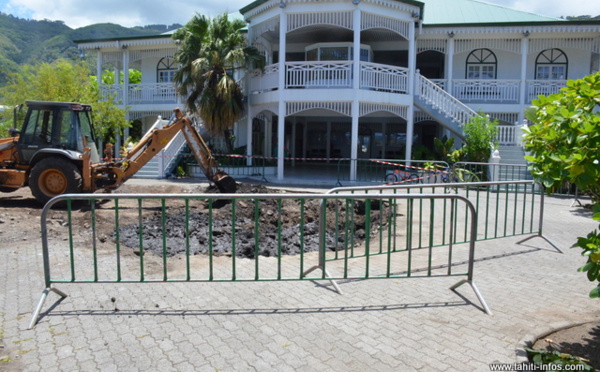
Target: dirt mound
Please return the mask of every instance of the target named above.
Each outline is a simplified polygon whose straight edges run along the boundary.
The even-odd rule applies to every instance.
[[[257,255],[268,256],[278,256],[280,245],[282,255],[298,255],[303,247],[304,252],[318,251],[319,231],[319,222],[322,217],[321,203],[317,200],[307,200],[303,202],[294,199],[274,200],[245,199],[225,203],[200,201],[195,205],[195,209],[187,218],[184,209],[169,210],[163,221],[162,213],[157,211],[143,221],[143,251],[163,255],[172,256],[186,253],[188,238],[190,255],[203,254],[228,255],[251,258]],[[340,201],[328,201],[326,210],[327,232],[325,236],[328,249],[335,250],[344,248],[347,236],[349,244],[359,244],[365,239],[366,213],[364,201],[353,201],[348,203]],[[140,228],[138,224],[121,226],[120,231],[120,243],[139,251],[140,237]],[[372,201],[371,214],[371,226],[379,226],[382,217],[386,221],[390,209],[385,207],[381,214],[379,201]],[[258,194],[265,193],[283,193],[261,185],[239,184],[238,193]],[[206,189],[206,193],[218,191]],[[189,222],[186,229],[186,218]]]

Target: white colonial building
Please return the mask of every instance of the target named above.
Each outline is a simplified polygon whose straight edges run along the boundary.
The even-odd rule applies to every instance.
[[[248,100],[247,117],[235,126],[236,146],[246,146],[247,155],[275,157],[278,178],[311,161],[285,161],[289,158],[314,159],[314,164],[324,164],[323,159],[346,159],[347,179],[357,179],[356,159],[418,159],[425,149],[433,149],[433,138],[447,135],[462,138],[461,124],[480,110],[503,123],[502,142],[511,145],[516,139],[516,124],[523,121],[523,111],[537,95],[557,92],[570,79],[577,79],[600,70],[600,21],[567,21],[514,10],[473,0],[258,0],[239,10],[248,25],[248,41],[265,55],[267,65],[263,71],[249,71],[243,81]],[[123,84],[101,86],[105,93],[114,93],[121,104],[130,107],[130,120],[138,119],[140,128],[148,128],[158,115],[167,116],[175,104],[180,104],[171,81],[176,67],[172,57],[178,47],[167,34],[151,37],[80,41],[78,47],[98,52],[98,74],[108,68],[125,71],[134,68],[142,71],[142,84],[131,85],[126,77]]]

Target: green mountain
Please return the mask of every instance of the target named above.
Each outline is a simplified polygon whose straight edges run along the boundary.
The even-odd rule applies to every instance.
[[[154,35],[162,33],[181,27],[178,23],[170,26],[162,25],[150,25],[142,27],[127,28],[119,25],[107,23],[91,25],[73,30],[61,21],[54,21],[44,20],[40,21],[23,19],[6,14],[0,12],[0,86],[5,85],[8,74],[18,71],[20,66],[27,64],[34,64],[42,62],[51,62],[60,58],[74,59],[79,58],[80,52],[72,40],[101,39],[119,37]]]

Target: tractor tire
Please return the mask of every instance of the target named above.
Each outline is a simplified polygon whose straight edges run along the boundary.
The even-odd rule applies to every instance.
[[[82,179],[80,171],[75,164],[63,158],[53,157],[42,160],[34,166],[30,173],[29,180],[29,186],[32,194],[39,203],[45,204],[54,197],[62,194],[77,193],[81,192],[82,186]]]

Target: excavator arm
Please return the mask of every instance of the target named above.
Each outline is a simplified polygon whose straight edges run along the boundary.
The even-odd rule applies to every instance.
[[[89,169],[84,170],[84,189],[93,191],[99,189],[115,189],[134,175],[171,141],[181,130],[198,164],[209,181],[213,182],[222,193],[235,193],[236,189],[235,180],[219,168],[218,164],[205,142],[188,117],[184,115],[180,108],[176,108],[170,121],[165,127],[153,130],[144,136],[135,147],[128,151],[123,160],[116,162],[110,158],[110,152],[106,151],[107,161],[102,163],[90,164]],[[83,156],[84,164],[89,164],[89,155],[87,151]],[[89,172],[89,178],[85,173]]]

